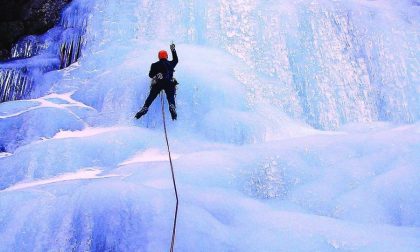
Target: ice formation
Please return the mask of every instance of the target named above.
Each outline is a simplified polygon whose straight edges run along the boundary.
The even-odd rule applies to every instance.
[[[65,11],[58,26],[43,35],[24,38],[14,47],[11,60],[0,63],[0,152],[0,251],[167,251],[171,236],[174,198],[162,129],[161,103],[158,98],[145,118],[137,122],[132,118],[144,101],[149,89],[148,69],[160,50],[175,41],[180,60],[176,75],[180,83],[177,98],[179,120],[168,125],[180,195],[180,209],[175,251],[418,251],[420,247],[420,138],[419,117],[420,21],[418,1],[316,0],[261,1],[257,0],[176,0],[160,1],[138,0],[74,0]]]

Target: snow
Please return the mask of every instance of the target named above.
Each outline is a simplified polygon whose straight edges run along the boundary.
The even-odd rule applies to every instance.
[[[148,70],[158,51],[175,41],[180,60],[175,76],[179,82],[177,97],[178,122],[170,122],[166,100],[164,106],[180,201],[175,251],[418,251],[420,247],[420,184],[419,63],[419,9],[413,1],[370,1],[290,0],[286,1],[230,0],[149,1],[142,0],[100,1],[73,0],[58,27],[41,36],[32,36],[18,44],[13,53],[29,58],[0,63],[0,80],[13,70],[42,67],[42,71],[32,75],[33,85],[24,100],[0,103],[0,251],[167,251],[170,243],[175,201],[162,122],[160,96],[145,117],[137,121],[133,117],[143,103],[149,90]],[[82,57],[68,68],[57,70],[57,49],[72,42],[82,41]]]

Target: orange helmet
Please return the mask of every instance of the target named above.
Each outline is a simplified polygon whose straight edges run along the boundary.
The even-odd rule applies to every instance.
[[[163,50],[161,50],[160,52],[159,50],[158,57],[160,59],[168,59],[168,55],[167,51]]]

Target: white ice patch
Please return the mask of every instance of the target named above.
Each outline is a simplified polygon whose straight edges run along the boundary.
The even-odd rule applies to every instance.
[[[103,172],[101,169],[95,168],[89,168],[91,169],[86,169],[73,173],[68,173],[55,177],[43,180],[39,180],[19,183],[8,188],[2,191],[13,191],[30,188],[39,186],[44,185],[61,182],[77,180],[100,179],[105,178],[116,177],[120,175],[112,175],[98,176]]]
[[[71,98],[72,92],[62,94],[58,94],[54,93],[40,98],[26,101],[13,101],[5,104],[0,113],[0,119],[4,119],[19,116],[27,112],[38,109],[43,108],[47,108],[68,109],[74,107],[89,109],[93,109],[86,105]],[[16,109],[17,105],[20,105],[21,109],[19,110]],[[11,113],[7,113],[8,110],[14,111]],[[14,107],[14,110],[9,109]],[[62,102],[56,102],[60,100]],[[26,104],[26,107],[22,106]]]
[[[112,128],[87,128],[81,131],[61,131],[56,134],[53,138],[55,139],[74,138],[78,138],[89,137],[101,134],[114,132],[119,130],[122,129],[118,127],[114,127]]]
[[[41,99],[38,99],[39,101],[44,102],[43,105],[48,106],[55,106],[52,104],[57,104],[54,102],[49,102],[53,99],[59,99],[64,101],[67,102],[68,105],[77,106],[87,108],[92,108],[82,103],[71,98],[74,92],[69,92],[61,94],[53,93],[46,96]],[[58,104],[58,106],[62,106],[62,104]]]
[[[0,153],[0,158],[2,158],[7,157],[13,155],[11,153],[3,152]]]
[[[144,151],[139,152],[129,160],[125,161],[118,166],[123,166],[131,164],[149,162],[169,161],[168,153],[166,152],[162,152],[161,150],[152,148]],[[172,160],[177,160],[180,156],[180,155],[173,153],[171,153]]]

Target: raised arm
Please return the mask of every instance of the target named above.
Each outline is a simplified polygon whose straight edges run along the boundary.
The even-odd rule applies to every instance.
[[[173,60],[171,61],[173,65],[174,69],[175,67],[178,63],[178,58],[177,53],[175,47],[175,46],[173,43],[171,46],[171,51]]]

